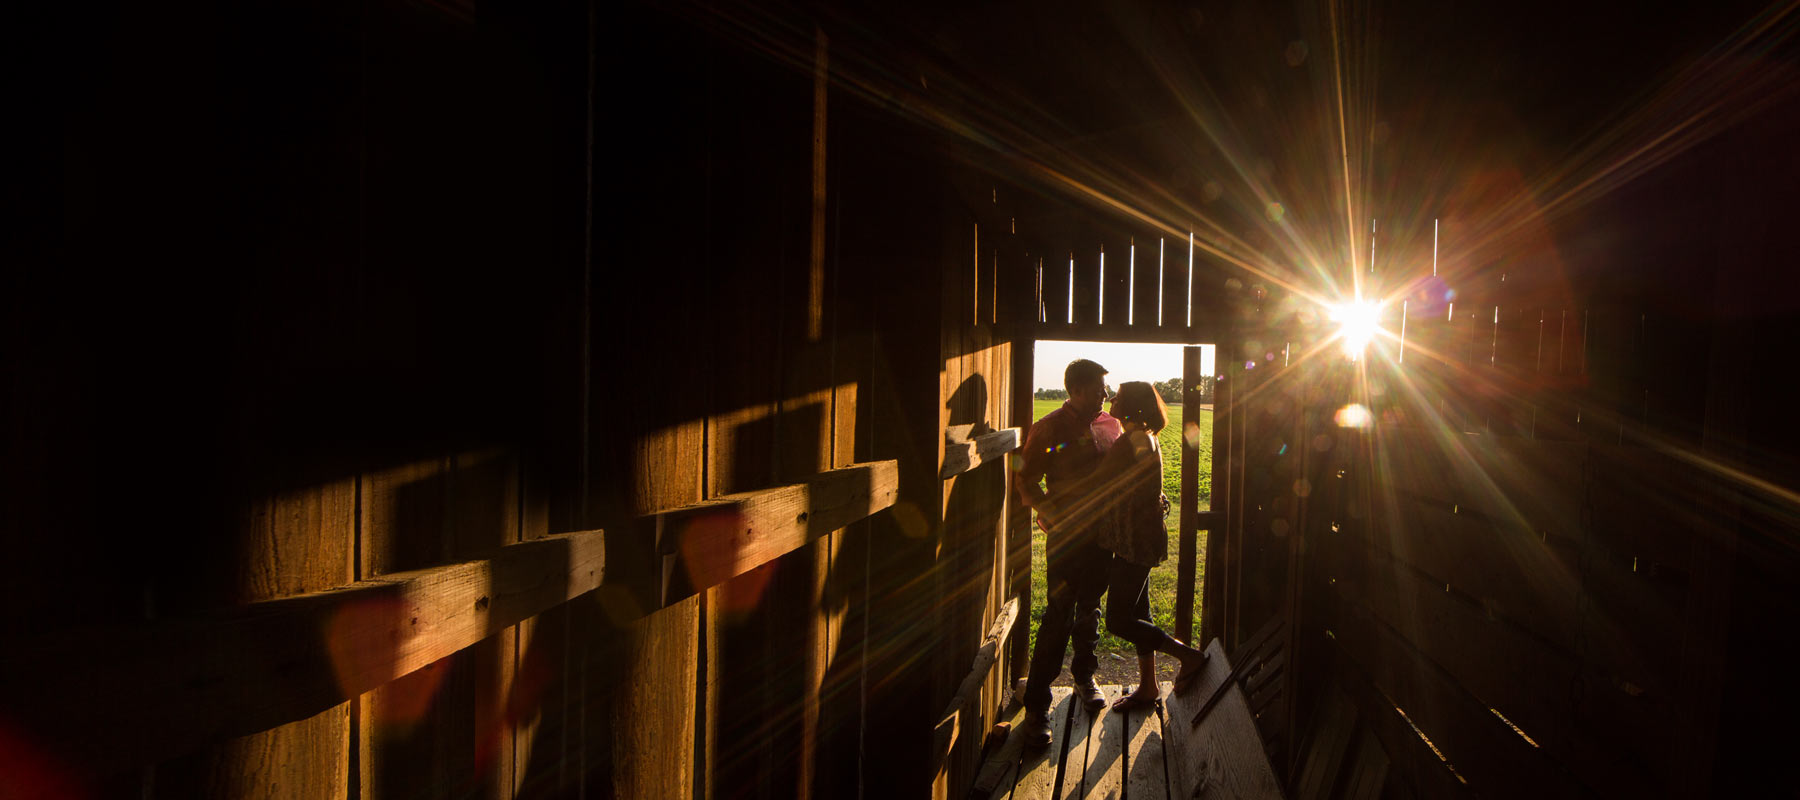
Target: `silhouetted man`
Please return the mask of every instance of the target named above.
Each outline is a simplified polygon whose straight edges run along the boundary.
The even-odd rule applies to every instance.
[[[1072,642],[1074,651],[1070,671],[1084,706],[1094,712],[1106,703],[1094,681],[1100,600],[1106,589],[1109,553],[1095,545],[1094,536],[1104,499],[1098,491],[1095,469],[1122,430],[1119,422],[1101,410],[1109,395],[1104,384],[1105,368],[1084,358],[1067,365],[1064,383],[1070,397],[1065,404],[1032,425],[1025,447],[1019,480],[1025,504],[1037,510],[1038,525],[1046,532],[1048,596],[1034,646],[1023,704],[1027,712],[1021,727],[1026,744],[1048,746],[1052,737],[1047,718],[1051,694],[1049,684],[1060,672],[1065,648]],[[1038,487],[1039,478],[1046,479],[1048,489]]]

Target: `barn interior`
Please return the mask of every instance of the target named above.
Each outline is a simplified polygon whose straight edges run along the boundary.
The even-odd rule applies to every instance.
[[[803,3],[414,0],[252,0],[245,3],[35,5],[17,10],[4,395],[0,479],[0,797],[544,798],[1748,797],[1790,795],[1800,574],[1800,422],[1787,383],[1800,333],[1800,82],[1796,3],[1730,0],[1668,13],[1619,4],[1421,2]],[[1015,740],[1033,604],[1031,522],[1014,473],[1032,421],[1033,343],[1050,340],[1185,344],[1184,408],[1211,386],[1209,430],[1185,429],[1171,558],[1178,570],[1174,633],[1215,655],[1200,684],[1135,717],[1064,710],[1048,752]]]

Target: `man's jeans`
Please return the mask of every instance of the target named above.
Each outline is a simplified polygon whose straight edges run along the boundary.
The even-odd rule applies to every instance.
[[[1050,684],[1060,672],[1065,646],[1072,644],[1074,649],[1070,672],[1077,683],[1091,680],[1097,668],[1095,649],[1099,637],[1100,600],[1107,588],[1107,568],[1112,554],[1095,545],[1091,536],[1078,535],[1078,544],[1048,547],[1047,581],[1049,594],[1036,636],[1023,703],[1027,711],[1047,712],[1051,700]]]

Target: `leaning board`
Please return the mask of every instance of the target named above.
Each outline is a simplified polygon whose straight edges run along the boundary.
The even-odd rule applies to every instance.
[[[1225,681],[1230,668],[1218,639],[1212,640],[1205,649],[1210,659],[1203,674],[1183,691],[1171,695],[1165,702],[1165,746],[1169,761],[1169,796],[1210,800],[1281,798],[1279,783],[1267,759],[1262,742],[1240,686],[1230,686],[1197,728],[1190,726],[1190,721],[1215,688]]]

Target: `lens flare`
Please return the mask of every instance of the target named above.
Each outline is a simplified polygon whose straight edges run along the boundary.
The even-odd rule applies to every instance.
[[[1334,421],[1339,427],[1358,428],[1370,428],[1373,421],[1371,411],[1361,404],[1353,403],[1340,408],[1334,415]]]
[[[1330,306],[1330,319],[1338,325],[1338,336],[1344,353],[1351,360],[1359,359],[1379,328],[1380,303],[1359,300]]]

